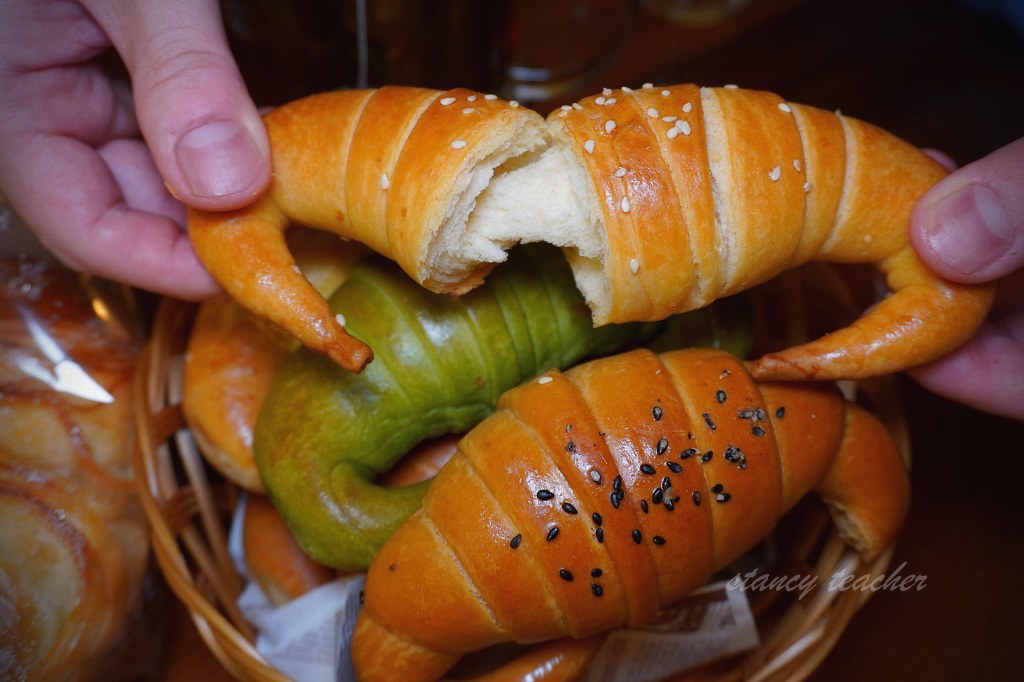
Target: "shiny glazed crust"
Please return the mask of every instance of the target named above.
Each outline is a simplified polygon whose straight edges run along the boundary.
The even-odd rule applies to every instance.
[[[907,225],[915,201],[945,174],[942,168],[917,149],[865,122],[793,103],[768,92],[678,84],[672,87],[609,90],[542,117],[520,106],[468,90],[435,91],[398,87],[317,95],[282,106],[265,117],[274,157],[274,180],[269,194],[250,208],[225,214],[190,213],[189,232],[201,259],[225,288],[250,309],[277,322],[303,343],[357,372],[371,359],[370,349],[348,335],[293,265],[281,234],[293,221],[360,241],[398,262],[413,279],[431,290],[461,294],[475,287],[516,242],[546,241],[563,247],[597,324],[660,319],[748,288],[810,260],[875,264],[893,293],[853,325],[817,341],[769,355],[752,367],[761,379],[858,378],[897,371],[935,359],[969,339],[991,305],[993,286],[954,285],[926,269],[909,244]]]
[[[721,351],[691,350],[657,354],[641,350],[587,363],[564,373],[553,371],[504,395],[497,412],[464,437],[456,454],[435,479],[420,510],[387,542],[368,572],[364,606],[353,642],[353,658],[363,680],[395,679],[399,660],[403,679],[435,679],[463,654],[503,641],[531,642],[566,636],[580,638],[625,625],[640,625],[705,582],[710,574],[738,557],[771,531],[780,515],[812,488],[821,491],[852,545],[871,558],[892,542],[905,516],[908,493],[906,470],[891,438],[875,419],[823,385],[756,384],[742,363]]]

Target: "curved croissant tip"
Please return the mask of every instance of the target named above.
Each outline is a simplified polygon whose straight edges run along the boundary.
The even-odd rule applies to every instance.
[[[359,374],[373,359],[373,351],[369,346],[349,336],[345,342],[331,346],[327,350],[327,355],[338,364],[348,371]]]
[[[816,367],[808,368],[799,363],[794,361],[785,353],[767,354],[752,364],[750,370],[751,375],[758,381],[804,381],[816,379],[819,373]]]

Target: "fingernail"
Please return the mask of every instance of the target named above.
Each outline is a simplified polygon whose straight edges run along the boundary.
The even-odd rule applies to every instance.
[[[246,128],[236,121],[219,121],[205,124],[190,131],[180,139],[176,151],[176,156],[191,191],[195,196],[216,197],[231,195],[247,190],[254,182],[264,163],[261,153]]]
[[[965,274],[975,273],[1002,256],[1011,245],[1013,238],[1012,229],[999,195],[987,186],[976,184],[970,184],[939,200],[932,206],[926,217],[926,231],[929,244],[940,260],[950,267]]]

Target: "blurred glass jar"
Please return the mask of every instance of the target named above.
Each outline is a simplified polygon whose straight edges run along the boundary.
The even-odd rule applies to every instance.
[[[390,84],[445,88],[458,86],[496,93],[505,79],[509,39],[509,0],[339,0],[331,3],[314,0],[222,0],[221,5],[229,42],[253,96],[259,105],[275,105],[315,92],[348,87],[374,87]]]
[[[637,0],[390,0],[338,0],[332,3],[313,0],[220,0],[229,42],[252,94],[259,105],[275,105],[315,92],[348,87],[374,87],[391,84],[440,88],[465,87],[497,94],[530,105],[579,97],[594,87],[594,82],[619,55],[631,35]]]

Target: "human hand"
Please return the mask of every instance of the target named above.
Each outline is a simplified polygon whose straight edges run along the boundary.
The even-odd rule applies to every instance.
[[[248,204],[267,188],[270,178],[269,145],[261,122],[228,48],[216,0],[109,2],[105,0],[0,0],[0,143],[0,192],[48,249],[69,267],[162,293],[194,300],[220,290],[199,262],[183,229],[185,214],[184,204],[211,210],[228,210]],[[131,78],[131,87],[95,59],[112,46],[121,57]]]
[[[925,263],[949,280],[965,283],[979,283],[999,280],[996,301],[989,318],[969,342],[945,358],[911,371],[911,375],[929,390],[980,410],[1024,421],[1024,249],[1024,142],[1022,138],[977,161],[955,171],[929,191],[916,206],[911,219],[910,234],[914,247]]]

